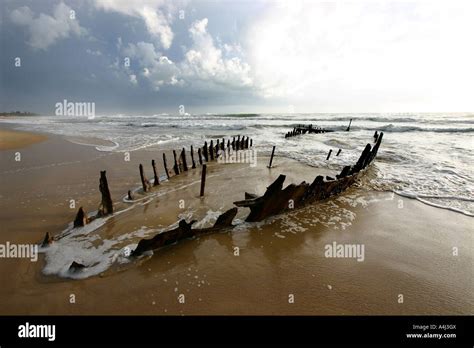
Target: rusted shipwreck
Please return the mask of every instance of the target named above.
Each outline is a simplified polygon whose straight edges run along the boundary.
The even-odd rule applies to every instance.
[[[293,137],[298,135],[311,134],[318,134],[330,132],[334,132],[336,130],[326,129],[321,127],[315,126],[311,124],[307,125],[303,124],[298,124],[300,125],[295,125],[292,130],[285,133],[285,138],[288,138]],[[351,118],[349,124],[345,131],[349,131],[351,126],[352,120]]]
[[[297,125],[293,127],[293,129],[285,134],[285,138],[289,138],[294,136],[306,134],[318,134],[322,133],[333,132],[333,130],[330,130],[315,126],[311,124],[307,125]]]
[[[271,216],[283,213],[290,210],[297,209],[314,202],[323,200],[340,193],[353,184],[357,179],[375,159],[383,137],[383,133],[375,133],[374,138],[375,145],[367,144],[356,163],[351,166],[345,166],[335,178],[325,177],[318,175],[311,184],[303,182],[298,185],[290,184],[283,188],[286,175],[281,175],[270,185],[262,196],[245,193],[245,200],[233,202],[238,207],[245,207],[250,208],[250,212],[245,221],[250,222],[261,221]],[[232,227],[232,221],[237,213],[237,208],[233,207],[219,217],[213,227],[202,229],[192,229],[195,220],[188,223],[184,220],[180,221],[178,227],[172,230],[160,233],[149,239],[140,240],[132,255],[139,255],[146,251],[157,249],[164,246],[176,243],[183,239],[193,238],[205,234],[213,233],[228,228]]]
[[[265,193],[261,196],[245,192],[244,200],[233,202],[235,206],[219,216],[213,227],[196,229],[191,228],[195,221],[180,220],[177,227],[168,231],[162,232],[149,239],[141,239],[136,247],[131,253],[131,257],[135,257],[147,252],[187,239],[222,231],[233,227],[232,223],[240,208],[249,208],[250,212],[244,221],[251,222],[261,221],[269,217],[306,206],[315,202],[323,200],[340,193],[352,185],[374,160],[376,156],[383,138],[383,133],[375,132],[373,144],[367,143],[356,164],[344,166],[339,174],[334,178],[317,175],[311,184],[304,181],[299,184],[290,184],[283,189],[283,186],[286,176],[282,174],[271,184],[267,188]],[[236,151],[245,150],[253,146],[253,139],[238,136],[231,141],[223,139],[215,144],[211,141],[209,147],[205,141],[204,147],[198,148],[198,157],[199,163],[202,167],[201,196],[204,190],[206,163],[217,160],[220,154],[226,151]],[[93,220],[113,213],[113,206],[105,171],[101,171],[100,176],[100,189],[102,200],[96,215],[88,217],[81,206],[74,221],[74,228],[81,227]],[[187,166],[185,148],[178,157],[173,150],[174,158],[173,172],[169,171],[165,154],[163,154],[163,162],[167,178],[170,179],[184,171],[195,168],[199,165],[195,162],[193,148],[191,147],[190,155],[192,163],[191,167]],[[152,189],[152,185],[145,176],[143,167],[140,163],[139,170],[144,194]],[[70,267],[70,271],[76,271],[88,266],[74,261]],[[47,233],[42,244],[44,248],[55,239],[62,236],[52,237]],[[152,161],[154,176],[153,186],[159,185],[159,177],[156,172],[155,162]],[[132,192],[128,191],[128,198],[133,201]]]

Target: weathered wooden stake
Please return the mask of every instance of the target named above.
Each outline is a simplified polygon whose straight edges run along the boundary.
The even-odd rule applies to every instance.
[[[202,158],[201,148],[198,148],[198,157],[200,165],[204,164],[203,163]]]
[[[180,172],[179,169],[177,158],[176,152],[177,151],[173,150],[174,161],[174,165],[173,170],[174,168],[175,175],[179,175]]]
[[[130,190],[128,190],[128,194],[127,199],[131,201],[135,200],[134,199],[134,198]]]
[[[231,145],[230,142],[230,139],[228,139],[227,145],[227,149],[228,151]]]
[[[332,149],[330,149],[327,156],[326,160],[329,160],[330,157],[332,152]]]
[[[250,147],[254,146],[253,145],[253,139],[250,139]]]
[[[350,122],[346,130],[347,131],[351,130],[350,129],[351,123],[352,123],[352,119],[350,119]]]
[[[41,247],[46,247],[52,243],[53,239],[53,238],[50,237],[49,232],[46,232],[45,236],[41,245]]]
[[[235,150],[235,137],[234,135],[232,142],[232,149]]]
[[[88,222],[87,216],[86,215],[83,209],[83,207],[80,207],[73,223],[73,225],[76,229],[76,227],[81,227],[87,224]]]
[[[200,194],[201,197],[204,196],[205,187],[206,173],[207,166],[205,163],[202,167],[201,183]]]
[[[106,176],[106,171],[101,171],[100,174],[100,180],[99,189],[101,193],[102,197],[100,206],[98,211],[98,215],[103,216],[114,213],[113,212],[113,205],[110,193]]]
[[[186,159],[185,148],[183,147],[181,154],[181,160],[184,171],[188,171],[187,161]]]
[[[340,156],[338,155],[340,154],[342,150],[340,149],[339,149],[336,155],[336,156]]]
[[[224,151],[225,149],[225,140],[223,137],[221,144],[221,150]]]
[[[210,159],[213,160],[214,160],[214,149],[213,140],[211,140],[209,148],[210,155]]]
[[[154,175],[154,181],[153,186],[156,186],[160,184],[158,175],[157,174],[155,161],[153,158],[152,163],[152,164]]]
[[[208,152],[207,141],[205,141],[203,149],[204,153],[203,154],[206,162],[208,162]]]
[[[169,181],[170,177],[169,171],[167,166],[167,162],[165,153],[163,153],[163,160],[164,168],[168,179]]]
[[[139,165],[140,176],[142,184],[143,190],[145,192],[147,192],[149,187],[149,182],[146,177],[144,173],[142,164]]]
[[[192,168],[195,169],[196,167],[195,161],[194,158],[194,154],[193,147],[191,144],[191,151],[190,149],[191,154],[192,164]]]
[[[268,168],[271,168],[274,155],[275,149],[276,146],[273,146],[272,152]]]

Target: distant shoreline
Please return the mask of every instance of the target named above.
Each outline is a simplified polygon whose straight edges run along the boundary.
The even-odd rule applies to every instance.
[[[34,113],[30,112],[26,112],[14,111],[16,112],[10,111],[12,112],[0,112],[0,117],[15,117],[32,116],[39,116],[41,115]]]

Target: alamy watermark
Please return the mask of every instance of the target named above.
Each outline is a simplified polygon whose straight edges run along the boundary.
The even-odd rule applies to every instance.
[[[34,244],[17,244],[11,243],[7,241],[5,244],[0,244],[0,258],[29,258],[32,262],[36,262],[38,259],[38,245]]]
[[[248,149],[236,151],[232,150],[228,151],[219,151],[217,161],[219,164],[236,163],[246,163],[250,164],[250,167],[256,167],[257,163],[257,149]]]
[[[365,244],[339,244],[335,242],[331,244],[325,244],[325,258],[356,258],[358,262],[363,262],[365,259]]]
[[[62,101],[55,104],[55,115],[60,116],[87,116],[89,120],[95,118],[95,102],[71,102],[66,99]]]
[[[55,328],[56,328],[54,324],[42,325],[31,324],[27,321],[24,325],[19,325],[18,330],[18,338],[46,338],[50,341],[55,341],[55,336],[56,338],[55,332],[56,332]]]

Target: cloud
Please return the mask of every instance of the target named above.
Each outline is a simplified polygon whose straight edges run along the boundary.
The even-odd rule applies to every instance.
[[[130,82],[134,85],[137,85],[138,82],[137,81],[136,75],[134,74],[130,74],[132,75],[129,75]]]
[[[123,50],[123,54],[131,59],[132,65],[131,69],[133,69],[133,62],[135,59],[138,63],[138,67],[140,71],[143,78],[149,81],[154,89],[157,90],[166,85],[177,85],[183,82],[178,79],[180,73],[179,68],[167,57],[156,51],[155,46],[151,43],[139,42],[136,44],[130,44]],[[136,75],[135,78],[131,78],[130,81],[135,84],[137,83]]]
[[[192,24],[189,30],[190,35],[193,41],[193,45],[185,54],[185,60],[182,65],[183,75],[188,79],[197,79],[230,88],[242,88],[252,86],[253,81],[250,75],[250,65],[245,62],[238,56],[223,57],[223,52],[221,48],[216,46],[212,37],[207,30],[208,18],[196,21]],[[227,54],[238,48],[230,49],[231,45],[223,44]]]
[[[171,26],[173,16],[171,13],[174,8],[171,2],[164,0],[96,0],[95,3],[96,7],[103,10],[117,12],[129,16],[141,18],[144,21],[148,31],[153,36],[158,37],[164,49],[170,49],[174,35]]]
[[[54,7],[53,16],[41,13],[36,17],[29,7],[25,6],[13,10],[10,14],[10,18],[13,23],[17,25],[26,27],[29,32],[29,36],[28,43],[32,48],[44,50],[58,41],[67,38],[71,35],[81,36],[85,34],[86,30],[80,26],[79,22],[76,18],[71,18],[71,8],[62,2]]]
[[[248,30],[248,37],[245,43],[248,60],[251,65],[256,86],[264,97],[293,99],[297,101],[327,102],[333,105],[344,105],[345,109],[376,109],[377,104],[383,105],[384,109],[398,110],[404,101],[408,108],[415,109],[415,102],[434,101],[441,97],[456,100],[469,89],[467,83],[473,76],[472,70],[473,46],[466,43],[474,29],[472,20],[473,6],[466,3],[460,5],[449,2],[400,2],[388,3],[366,2],[298,2],[275,3]],[[450,86],[454,85],[460,87],[455,92]],[[456,54],[455,64],[447,63],[452,61]],[[433,108],[424,104],[425,110]]]
[[[167,85],[180,86],[186,86],[204,91],[220,90],[224,87],[230,89],[241,89],[251,87],[253,82],[250,76],[250,66],[239,57],[229,53],[239,51],[241,47],[225,44],[227,54],[225,58],[221,48],[215,46],[213,39],[207,30],[208,19],[204,18],[192,24],[189,31],[193,44],[185,53],[183,60],[175,63],[158,51],[153,43],[139,42],[135,44],[131,43],[126,47],[122,49],[122,54],[137,62],[137,66],[131,66],[130,69],[137,71],[137,67],[142,70],[137,73],[152,84],[155,90]]]
[[[99,50],[96,50],[86,49],[86,53],[87,53],[94,56],[101,56],[102,54],[103,53]]]

